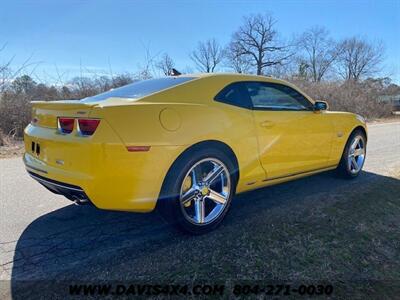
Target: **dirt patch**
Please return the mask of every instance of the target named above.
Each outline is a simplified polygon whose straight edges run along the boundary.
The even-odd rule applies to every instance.
[[[13,141],[11,142],[12,143],[8,142],[4,144],[6,145],[0,146],[0,159],[17,157],[22,156],[24,152],[24,145],[23,141]]]

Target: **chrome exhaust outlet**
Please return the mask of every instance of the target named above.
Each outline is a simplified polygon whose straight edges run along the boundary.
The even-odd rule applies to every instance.
[[[75,199],[73,201],[75,205],[80,206],[86,205],[92,203],[87,199],[80,199],[75,197]]]

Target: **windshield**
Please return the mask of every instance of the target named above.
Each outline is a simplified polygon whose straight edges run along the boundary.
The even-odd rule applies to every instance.
[[[196,77],[167,77],[165,78],[153,79],[138,81],[100,94],[82,99],[81,102],[94,102],[103,101],[111,97],[133,99],[137,99],[148,95],[177,85],[191,80]]]

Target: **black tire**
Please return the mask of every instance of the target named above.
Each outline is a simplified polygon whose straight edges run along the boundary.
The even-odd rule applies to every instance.
[[[237,181],[236,168],[231,158],[224,152],[219,149],[209,148],[196,148],[183,154],[171,167],[164,181],[160,198],[157,205],[157,209],[165,220],[176,228],[187,233],[198,235],[206,233],[215,229],[222,221],[228,212],[231,202],[236,190]],[[211,222],[204,224],[195,224],[189,221],[187,215],[185,216],[183,204],[181,204],[180,195],[183,182],[187,176],[192,167],[201,161],[207,159],[213,159],[217,160],[223,164],[229,172],[230,184],[230,190],[229,195],[226,200],[226,204],[217,217]]]
[[[367,139],[365,134],[362,130],[356,129],[352,133],[348,139],[345,146],[340,162],[337,168],[337,172],[339,176],[345,178],[349,179],[353,179],[357,177],[361,173],[365,160],[366,156],[367,144]],[[355,171],[352,166],[349,162],[349,157],[351,149],[352,144],[356,138],[360,138],[363,145],[364,152],[364,156],[362,157],[362,163],[360,159],[360,167],[358,171]]]

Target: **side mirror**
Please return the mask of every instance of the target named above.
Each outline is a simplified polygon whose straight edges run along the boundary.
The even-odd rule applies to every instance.
[[[315,100],[314,107],[314,111],[320,111],[327,110],[328,108],[328,103],[324,101],[321,101],[317,100],[316,102]]]

